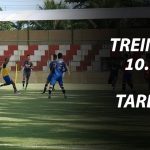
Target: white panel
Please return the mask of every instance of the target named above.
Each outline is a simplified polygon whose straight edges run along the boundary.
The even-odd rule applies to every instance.
[[[14,61],[10,61],[8,65],[9,67],[12,66],[16,66],[16,63]]]
[[[18,50],[15,50],[14,53],[14,55],[18,55]]]
[[[7,67],[13,66],[12,63],[13,62],[9,62],[7,66],[9,66]]]
[[[18,59],[18,57],[21,57],[17,54],[13,55]]]
[[[66,55],[67,48],[66,50],[64,49],[60,49],[56,51],[56,54],[61,53],[64,55]]]
[[[33,62],[34,60],[34,56],[32,55],[31,54],[30,58]]]
[[[35,55],[39,55],[40,56],[45,55],[45,51],[47,50],[39,50],[34,52]]]
[[[11,56],[10,59],[10,61],[15,61],[15,56]]]
[[[18,49],[18,54],[19,56],[24,55],[24,51],[20,50],[20,52]]]
[[[34,62],[39,61],[41,60],[41,57],[37,55],[32,56],[34,55],[30,56],[30,57],[33,62],[36,61]]]
[[[59,55],[57,54],[62,52],[60,50],[56,50],[55,53],[57,55]]]
[[[15,56],[15,60],[18,61],[20,60],[20,57],[19,56]]]
[[[41,56],[45,55],[45,51],[39,51],[40,56]]]
[[[35,50],[34,52],[34,56],[38,55],[38,51]]]
[[[41,61],[41,56],[37,55],[34,55],[33,60],[31,59],[33,61]]]
[[[41,61],[41,56],[37,56],[37,61]]]
[[[40,55],[40,51],[36,51],[38,50],[34,51],[34,56],[39,56]]]
[[[67,49],[65,50],[61,50],[62,54],[65,55],[66,55]]]
[[[64,50],[70,50],[70,45],[59,45],[59,49]]]
[[[37,61],[36,57],[34,56],[30,59],[33,61]]]
[[[4,51],[2,50],[0,50],[0,55],[4,55]]]
[[[23,51],[28,50],[28,45],[18,45],[18,50],[19,50]]]
[[[36,66],[37,66],[37,62],[33,61],[32,64],[33,62],[33,67]]]
[[[0,51],[3,50],[1,51],[8,50],[8,45],[0,45]]]
[[[38,49],[42,51],[48,50],[48,45],[38,45]]]
[[[43,71],[48,71],[48,67],[47,66],[43,66]]]

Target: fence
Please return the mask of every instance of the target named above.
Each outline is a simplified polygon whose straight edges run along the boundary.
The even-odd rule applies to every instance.
[[[12,70],[14,70],[17,61],[19,67],[20,65],[21,67],[26,58],[27,55],[30,55],[31,60],[33,63],[35,72],[36,71],[48,71],[48,62],[52,60],[53,53],[54,54],[62,53],[64,61],[66,62],[69,67],[71,71],[75,71],[79,72],[86,71],[92,72],[90,71],[100,71],[101,61],[100,53],[101,51],[100,46],[95,46],[88,44],[85,45],[0,45],[0,59],[1,63],[4,61],[5,57],[10,57],[10,62],[9,64]]]

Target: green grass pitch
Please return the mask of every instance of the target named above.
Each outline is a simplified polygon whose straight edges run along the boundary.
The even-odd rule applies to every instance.
[[[138,135],[132,136],[132,132],[141,131],[141,136],[146,140],[145,129],[138,126],[133,126],[138,119],[138,114],[136,113],[128,118],[126,113],[115,108],[115,102],[114,95],[111,91],[79,90],[67,90],[68,99],[64,99],[60,91],[56,90],[53,94],[52,99],[48,99],[48,95],[46,94],[42,95],[40,90],[41,86],[37,89],[37,85],[32,85],[32,89],[30,85],[28,91],[20,90],[21,94],[19,95],[14,95],[11,87],[5,88],[0,89],[0,150],[45,150],[49,149],[54,150],[97,150],[124,149],[124,147],[133,147],[131,140]]]

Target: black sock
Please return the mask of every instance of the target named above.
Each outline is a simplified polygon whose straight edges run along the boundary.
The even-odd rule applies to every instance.
[[[1,84],[0,87],[8,85],[5,83],[3,84]]]
[[[28,81],[26,84],[26,89],[28,85]]]
[[[18,89],[14,88],[14,93],[18,91],[16,90]]]
[[[54,89],[55,85],[53,85],[53,90],[55,90],[55,87]]]
[[[66,92],[64,88],[65,87],[61,87],[62,91],[65,96]]]
[[[44,94],[46,92],[48,84],[45,84],[45,86],[43,92]]]
[[[49,89],[49,95],[51,95],[52,91],[53,88],[51,86]]]
[[[24,88],[25,82],[26,81],[22,81],[22,84]]]

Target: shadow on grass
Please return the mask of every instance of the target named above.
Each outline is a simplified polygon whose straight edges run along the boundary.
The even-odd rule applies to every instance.
[[[3,93],[7,91],[1,91],[0,106],[0,141],[4,140],[4,144],[6,142],[14,144],[24,141],[25,144],[28,144],[28,139],[34,139],[33,145],[35,141],[39,144],[43,143],[48,144],[89,144],[103,144],[108,146],[112,142],[115,146],[116,142],[121,148],[124,144],[127,148],[132,147],[143,146],[147,148],[149,146],[150,130],[149,125],[150,127],[149,115],[146,111],[142,111],[142,113],[136,110],[120,110],[116,109],[115,105],[115,101],[114,94],[110,91],[68,91],[68,99],[64,100],[61,96],[61,94],[57,96],[57,92],[51,100],[47,99],[47,94],[45,95],[38,94],[38,91],[33,91],[27,92],[17,96],[15,96],[10,92],[6,95]],[[12,141],[11,138],[17,139],[16,140]],[[18,147],[13,148],[17,150]]]

